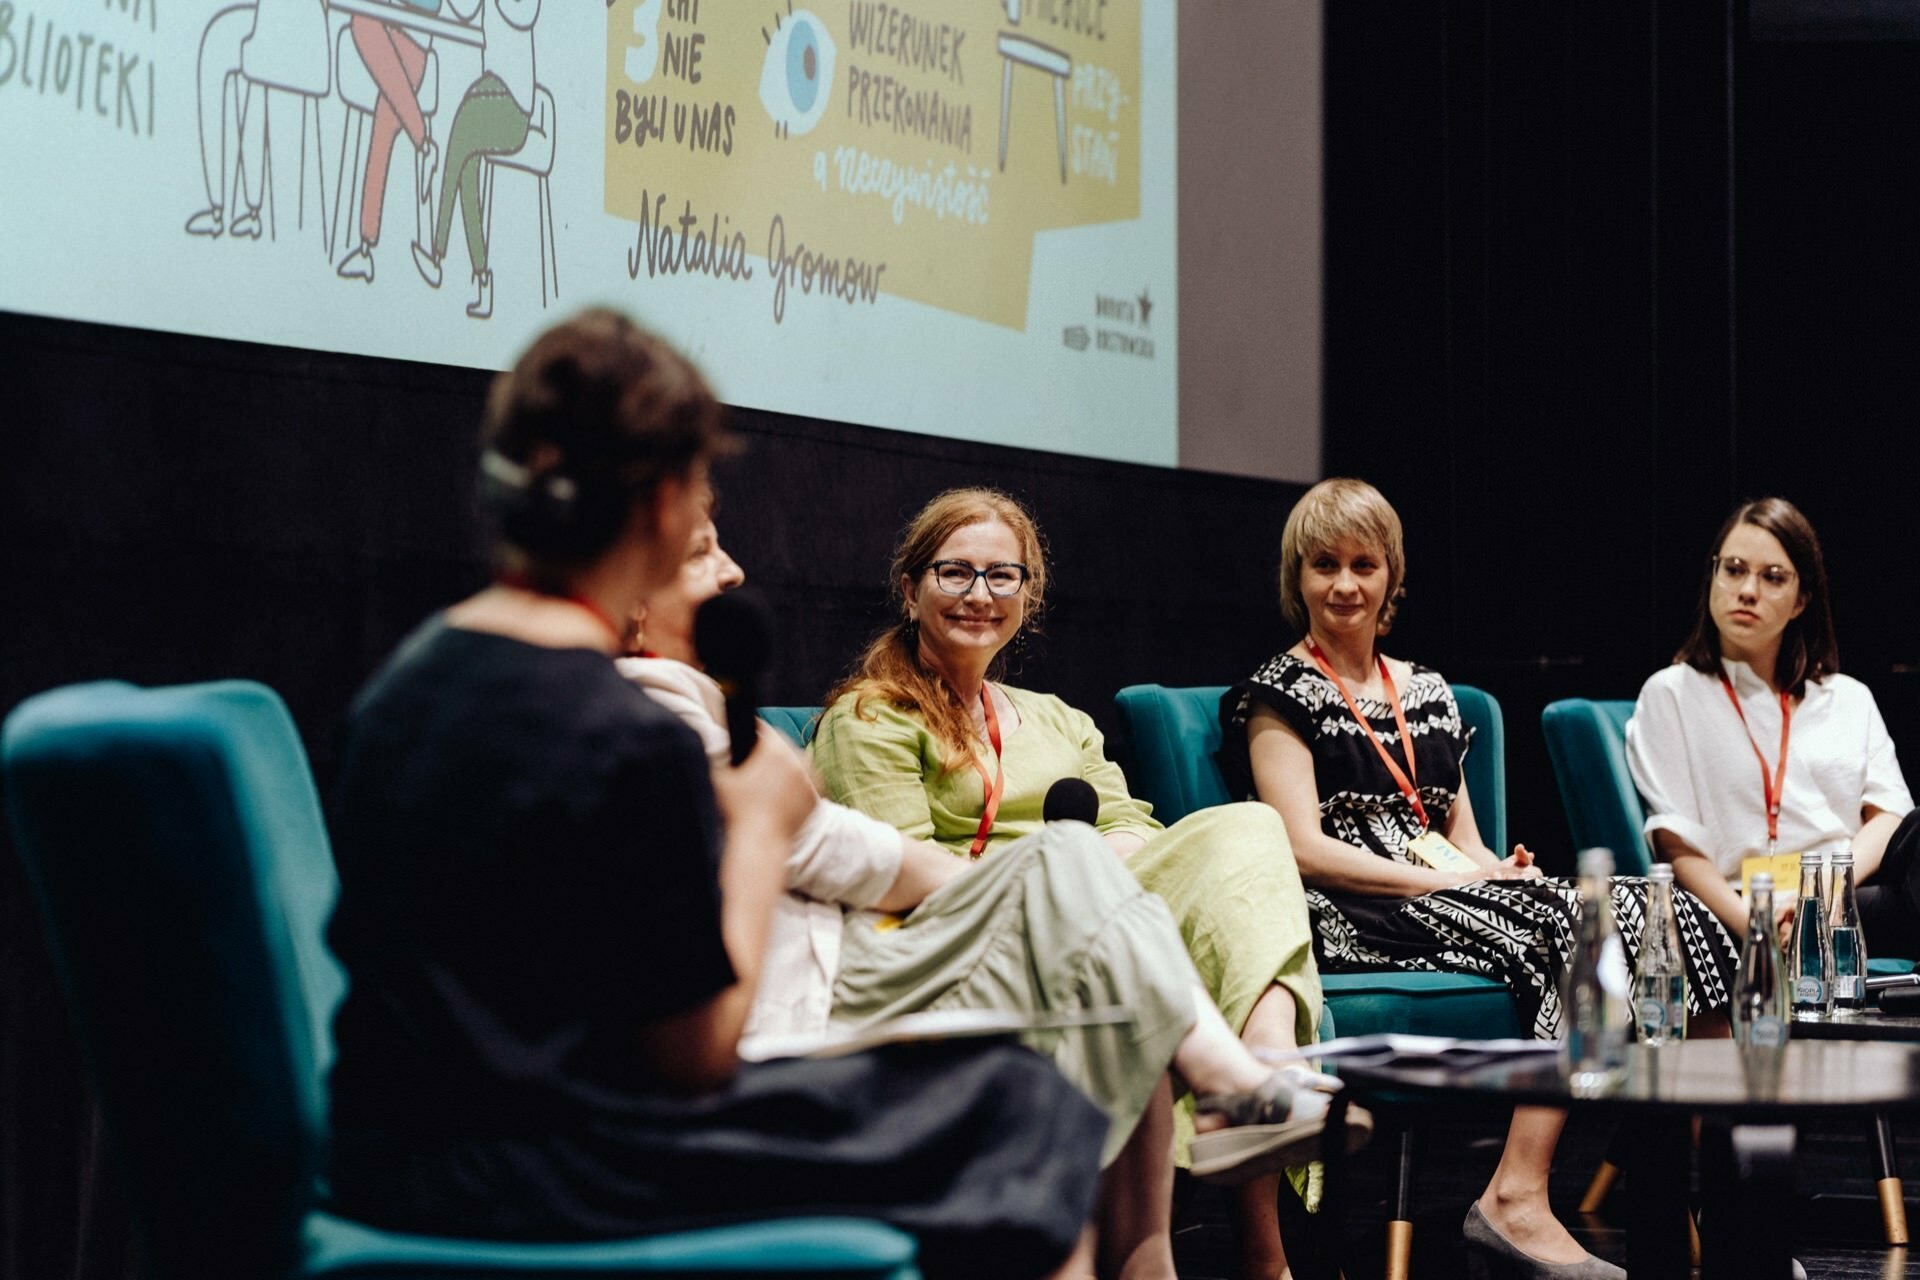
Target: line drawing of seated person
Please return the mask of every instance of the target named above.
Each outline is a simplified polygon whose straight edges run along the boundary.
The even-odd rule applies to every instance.
[[[411,248],[418,271],[431,287],[438,288],[442,279],[442,265],[448,246],[456,197],[460,201],[465,238],[477,294],[465,310],[470,317],[484,320],[492,314],[493,288],[481,203],[485,156],[510,155],[526,144],[534,103],[535,79],[533,28],[542,0],[475,0],[481,12],[482,72],[460,102],[448,135],[445,164],[431,248],[415,242]],[[468,20],[474,7],[461,8],[460,0],[448,0],[462,20]]]
[[[417,185],[421,202],[429,200],[436,149],[416,95],[427,67],[427,49],[400,27],[357,13],[350,21],[351,39],[379,91],[362,184],[359,244],[341,260],[336,271],[341,278],[374,280],[373,249],[380,239],[386,185],[395,135],[403,130],[414,147]]]
[[[249,123],[245,108],[252,89],[241,78],[241,45],[254,30],[255,6],[247,2],[218,11],[204,29],[197,56],[196,73],[201,168],[208,205],[190,217],[184,229],[194,236],[219,237],[224,231],[234,237],[258,239],[261,234],[260,211],[263,199],[265,124],[264,111]],[[247,207],[228,223],[225,214],[230,136],[235,136],[240,181],[236,183],[236,191]],[[228,110],[229,97],[233,100],[233,111]]]

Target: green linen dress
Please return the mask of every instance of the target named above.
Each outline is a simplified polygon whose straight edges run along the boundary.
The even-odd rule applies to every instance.
[[[1101,799],[1097,827],[1102,834],[1132,833],[1147,841],[1126,863],[1141,887],[1165,900],[1199,979],[1236,1032],[1270,984],[1279,983],[1296,1001],[1296,1042],[1312,1043],[1322,1003],[1304,892],[1280,816],[1266,805],[1243,803],[1203,810],[1166,829],[1151,817],[1151,807],[1127,794],[1123,773],[1104,755],[1103,738],[1089,717],[1052,696],[1000,685],[1018,714],[1019,726],[1003,736],[1004,793],[982,861],[1042,829],[1045,792],[1062,777],[1082,777]],[[826,710],[810,749],[830,798],[887,822],[910,836],[943,845],[964,858],[969,852],[986,801],[982,776],[969,762],[946,770],[944,748],[923,720],[873,696],[855,713],[851,694]],[[835,1017],[858,1017],[878,1000],[874,992],[845,990],[845,976],[875,934],[871,924],[850,916],[841,982],[835,986]],[[1191,1125],[1191,1099],[1177,1113],[1182,1161]],[[977,751],[990,773],[994,762],[984,740]]]

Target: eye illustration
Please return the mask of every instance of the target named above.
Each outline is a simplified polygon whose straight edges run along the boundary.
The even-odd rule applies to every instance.
[[[625,76],[634,84],[643,84],[652,78],[657,66],[660,48],[658,29],[663,0],[642,0],[633,13],[632,28],[636,40],[626,48],[624,63]]]
[[[786,15],[776,15],[773,33],[762,31],[768,45],[760,83],[760,101],[775,124],[776,137],[805,135],[821,120],[830,99],[837,49],[823,22],[809,10],[792,11],[790,0]]]

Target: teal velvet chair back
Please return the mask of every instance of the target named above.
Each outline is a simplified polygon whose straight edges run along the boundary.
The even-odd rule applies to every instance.
[[[230,682],[153,691],[111,682],[73,687],[32,698],[10,715],[0,740],[7,796],[19,847],[45,918],[82,1047],[123,1170],[149,1274],[165,1278],[282,1275],[299,1263],[301,1225],[315,1196],[325,1130],[324,1068],[331,1058],[330,1020],[345,983],[320,938],[336,892],[325,834],[302,746],[282,703],[264,686]]]
[[[1232,801],[1214,758],[1222,735],[1218,711],[1226,686],[1172,688],[1149,684],[1123,688],[1115,699],[1130,747],[1130,784],[1135,794],[1153,804],[1156,817],[1169,825],[1202,808]],[[1496,981],[1469,975],[1384,971],[1324,974],[1323,1038],[1335,1022],[1340,1035],[1364,1035],[1388,1032],[1486,1038],[1522,1035],[1509,992]],[[1504,724],[1497,701],[1469,685],[1452,686],[1464,723],[1476,731],[1466,762],[1466,782],[1483,839],[1493,849],[1503,849],[1506,836],[1504,748]]]
[[[1221,742],[1219,703],[1226,686],[1172,687],[1147,684],[1126,687],[1115,698],[1127,734],[1132,770],[1128,778],[1135,794],[1153,804],[1156,817],[1169,825],[1197,810],[1240,798],[1229,795],[1214,758]],[[1497,700],[1473,686],[1453,685],[1463,722],[1475,732],[1465,765],[1466,783],[1484,843],[1506,855],[1506,781],[1504,759],[1504,720]]]
[[[1564,699],[1548,705],[1542,713],[1542,727],[1575,848],[1604,847],[1613,851],[1616,872],[1625,875],[1644,875],[1650,866],[1650,855],[1643,833],[1645,812],[1625,759],[1625,729],[1636,705],[1629,700]]]
[[[797,747],[805,748],[813,737],[822,709],[818,707],[760,707],[755,711],[758,717],[780,732]]]
[[[879,1280],[917,1280],[912,1238],[881,1223],[852,1218],[795,1218],[591,1244],[527,1244],[443,1239],[384,1232],[316,1210],[328,1123],[325,1074],[333,1059],[332,1019],[346,978],[323,941],[339,884],[306,756],[286,708],[269,688],[241,681],[149,690],[111,682],[59,689],[22,702],[0,731],[0,773],[18,847],[43,916],[114,1153],[122,1168],[143,1256],[142,1274],[152,1280],[279,1280],[283,1277],[434,1275],[575,1277],[794,1274]]]

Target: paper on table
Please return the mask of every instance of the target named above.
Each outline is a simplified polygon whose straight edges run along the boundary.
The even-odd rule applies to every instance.
[[[968,1038],[1017,1035],[1026,1032],[1132,1022],[1134,1012],[1126,1006],[1104,1006],[1087,1009],[1035,1014],[1022,1011],[960,1008],[932,1010],[903,1016],[850,1031],[831,1031],[824,1034],[771,1034],[743,1038],[737,1051],[741,1060],[753,1062],[789,1057],[833,1057],[890,1044]]]
[[[1332,1059],[1366,1057],[1390,1058],[1398,1065],[1477,1066],[1499,1058],[1518,1058],[1557,1053],[1560,1041],[1510,1038],[1479,1040],[1388,1033],[1335,1039],[1307,1046],[1282,1054],[1264,1050],[1254,1051],[1262,1060],[1277,1063],[1299,1059]]]

